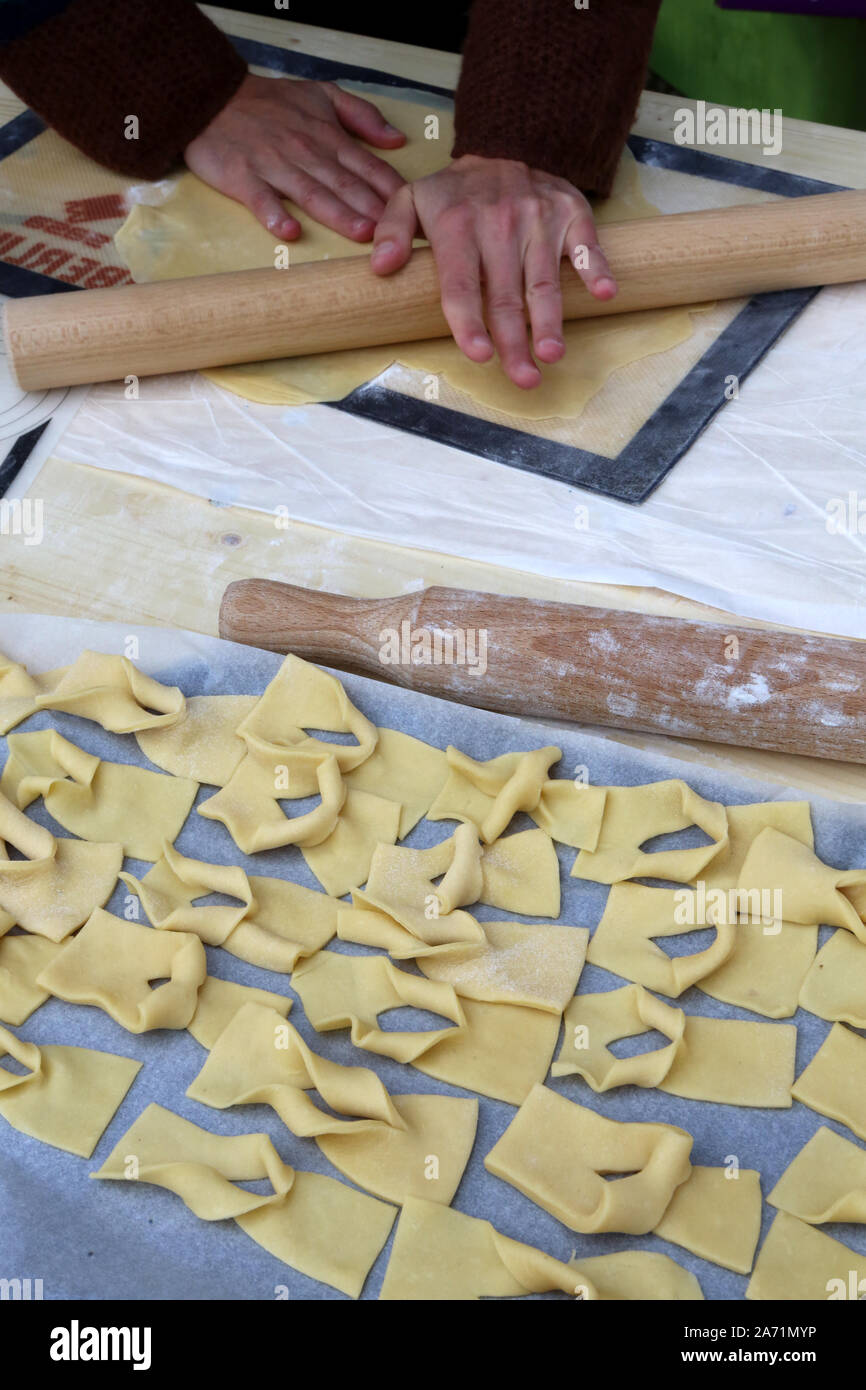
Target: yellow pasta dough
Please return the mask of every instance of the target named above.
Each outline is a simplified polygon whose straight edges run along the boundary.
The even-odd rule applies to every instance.
[[[637,984],[603,993],[578,995],[566,1011],[564,1046],[552,1069],[553,1076],[580,1074],[598,1092],[628,1084],[652,1087],[694,1099],[749,1106],[790,1107],[795,1062],[796,1027],[689,1016],[660,1001]],[[668,1046],[619,1060],[610,1052],[608,1044],[617,1039],[636,1036],[654,1029],[669,1038]]]
[[[13,1128],[40,1141],[84,1158],[89,1158],[132,1084],[141,1066],[141,1062],[118,1055],[77,1047],[26,1043],[0,1026],[0,1114]],[[28,1070],[23,1076],[11,1072],[1,1061],[7,1055]]]
[[[213,1134],[154,1103],[148,1106],[120,1140],[94,1178],[150,1182],[176,1193],[197,1217],[206,1220],[235,1219],[243,1231],[282,1262],[353,1297],[359,1296],[371,1267],[387,1239],[396,1210],[331,1178],[297,1171],[283,1163],[266,1134],[227,1136]],[[261,1196],[234,1185],[239,1181],[269,1179],[273,1191]]]
[[[307,796],[316,790],[315,771],[324,757],[333,756],[342,774],[357,769],[376,750],[378,729],[350,700],[342,684],[335,676],[290,653],[286,658],[249,715],[238,725],[238,733],[251,750],[266,750],[268,754],[291,753],[290,771],[293,777],[290,795]],[[310,729],[353,736],[355,743],[330,742],[312,735]]]
[[[290,791],[281,783],[281,775],[288,762],[289,755],[282,751],[275,759],[264,751],[248,752],[226,785],[198,806],[198,814],[207,819],[218,821],[225,825],[238,847],[246,854],[293,844],[306,847],[321,843],[328,838],[336,827],[346,796],[346,790],[337,760],[333,755],[324,755],[313,768],[320,802],[313,809],[294,816],[286,816],[279,802],[290,797]],[[307,758],[301,754],[301,764],[306,770]]]
[[[182,715],[175,724],[136,732],[136,740],[141,750],[152,763],[175,776],[190,778],[198,783],[222,786],[228,782],[245,755],[246,746],[236,731],[238,726],[251,712],[258,701],[256,696],[209,695],[192,697],[186,700]]]
[[[455,948],[454,952],[420,957],[418,964],[428,978],[449,983],[461,997],[491,1003],[513,1003],[560,1015],[576,989],[584,963],[589,935],[588,929],[568,926],[537,925],[508,922],[483,922],[482,927],[486,940],[484,945]]]
[[[624,1085],[657,1087],[669,1071],[679,1048],[686,1022],[683,1012],[660,1001],[639,985],[631,985],[620,989],[597,994],[582,994],[575,997],[564,1013],[564,1043],[558,1059],[552,1064],[551,1073],[554,1077],[576,1074],[582,1076],[597,1093]],[[670,1039],[668,1046],[627,1058],[616,1058],[607,1045],[612,1041],[641,1034],[655,1029]]]
[[[617,883],[611,888],[602,918],[590,940],[587,956],[589,962],[675,999],[692,985],[709,975],[729,958],[735,946],[737,927],[729,923],[712,923],[716,938],[707,948],[694,954],[669,956],[656,942],[656,938],[668,938],[687,933],[705,924],[687,920],[692,914],[683,911],[683,897],[679,891],[628,883]]]
[[[537,806],[529,813],[538,826],[555,840],[572,847],[592,851],[596,849],[607,797],[607,789],[579,781],[560,778],[545,782]]]
[[[349,790],[360,790],[399,804],[402,808],[397,839],[403,839],[428,811],[447,777],[448,765],[443,752],[407,734],[380,726],[375,749],[359,766],[345,773],[344,778]]]
[[[815,958],[818,936],[818,928],[779,922],[769,926],[761,921],[738,921],[735,927],[734,947],[727,959],[716,969],[695,982],[702,992],[723,1002],[745,1008],[774,1019],[791,1017],[797,1010],[801,987]],[[841,932],[842,936],[852,941],[848,933]]]
[[[34,712],[40,691],[38,680],[27,672],[26,668],[0,652],[0,735],[4,735]]]
[[[866,1223],[866,1151],[823,1125],[818,1129],[785,1170],[767,1198],[769,1203],[809,1224],[823,1224],[827,1222],[849,1222]]]
[[[49,996],[49,991],[36,983],[38,975],[56,956],[62,945],[35,935],[15,934],[0,938],[0,1021],[17,1026],[21,1025]]]
[[[501,1003],[493,1004],[458,997],[451,985],[409,975],[381,957],[359,957],[324,951],[297,967],[291,979],[310,1022],[319,1032],[350,1026],[353,1044],[413,1065],[431,1077],[519,1105],[533,1085],[545,1077],[559,1032],[559,1015],[540,1009]],[[379,1015],[404,1004],[452,1019],[454,1027],[416,1032],[382,1031],[376,1022]]]
[[[523,1104],[532,1087],[546,1078],[559,1033],[560,1017],[546,1010],[503,1003],[490,1003],[463,998],[464,1026],[449,1033],[434,1047],[414,1061],[414,1065],[424,1073],[439,1080],[515,1105]]]
[[[284,1019],[291,1009],[293,1001],[289,998],[269,991],[208,975],[199,989],[195,1013],[188,1026],[188,1031],[204,1048],[211,1050],[237,1014],[250,1004],[266,1008]]]
[[[664,1299],[695,1300],[703,1298],[697,1279],[666,1256],[654,1252],[628,1251],[561,1262],[539,1250],[500,1234],[490,1222],[422,1200],[412,1199],[403,1205],[380,1298],[386,1301],[474,1301],[484,1298],[507,1298],[558,1290],[580,1301]]]
[[[429,849],[423,850],[380,844],[373,853],[365,892],[355,894],[354,901],[388,915],[418,941],[421,947],[449,945],[456,943],[483,944],[484,932],[473,917],[460,909],[460,905],[477,901],[482,890],[481,851],[474,825],[461,825],[450,839]],[[437,887],[433,881],[441,875],[443,880]]]
[[[580,786],[566,780],[552,781],[548,776],[550,767],[562,757],[561,749],[551,746],[525,753],[507,753],[485,762],[477,762],[450,745],[445,751],[450,770],[447,780],[427,815],[430,820],[455,819],[474,824],[486,845],[490,845],[499,838],[518,812],[526,812],[551,836],[575,847],[596,848],[606,796],[604,788]]]
[[[785,1212],[779,1211],[762,1246],[745,1297],[750,1300],[811,1301],[857,1299],[866,1291],[866,1257]]]
[[[47,709],[67,712],[96,722],[110,732],[126,733],[169,727],[182,718],[185,697],[177,687],[168,687],[139,671],[126,657],[85,650],[71,666],[44,674],[30,681],[33,699],[22,698],[17,713],[7,705],[2,723],[4,732],[34,712]],[[0,708],[2,708],[2,686],[0,686]]]
[[[578,1271],[578,1280],[587,1280],[595,1287],[598,1297],[606,1301],[703,1301],[703,1294],[697,1278],[665,1254],[641,1250],[632,1250],[591,1257],[574,1257],[569,1264]]]
[[[120,843],[128,856],[154,862],[160,855],[164,841],[173,842],[184,824],[198,790],[198,784],[188,779],[169,777],[130,765],[110,763],[87,753],[53,730],[8,735],[9,755],[0,783],[0,790],[22,810],[41,796],[49,813],[66,829],[81,838],[105,844]]]
[[[177,687],[168,687],[139,671],[126,657],[85,650],[74,664],[43,679],[51,680],[51,689],[36,699],[36,708],[63,711],[95,721],[108,731],[122,733],[170,727],[182,717],[185,697]]]
[[[399,970],[384,958],[342,955],[332,951],[323,951],[296,967],[291,982],[301,999],[307,1017],[317,1032],[349,1027],[354,1045],[403,1062],[415,1061],[450,1032],[451,1028],[420,1031],[382,1031],[377,1024],[378,1016],[394,1008],[407,1006],[442,1015],[451,1020],[453,1026],[463,1027],[464,1015],[460,1002],[451,986],[426,980]]]
[[[689,1178],[692,1137],[681,1128],[657,1123],[619,1123],[574,1103],[542,1085],[535,1086],[496,1145],[485,1158],[485,1167],[545,1209],[572,1230],[587,1233],[613,1231],[644,1235],[658,1224],[676,1189]],[[606,1180],[603,1174],[625,1174],[615,1180]]]
[[[350,701],[341,683],[330,674],[290,654],[236,732],[248,750],[220,791],[199,806],[201,816],[222,822],[245,854],[295,843],[302,848],[309,865],[327,891],[338,897],[364,881],[376,842],[397,839],[403,806],[356,787],[349,790],[343,776],[360,767],[376,749],[379,730]],[[285,815],[280,802],[305,798],[317,793],[319,805],[294,817]],[[317,736],[310,730],[352,735],[354,743],[333,742]]]
[[[558,859],[550,836],[539,828],[504,836],[482,850],[481,860],[482,884],[479,901],[491,907],[523,916],[559,917],[561,898]]]
[[[400,1215],[380,1298],[385,1301],[474,1301],[483,1298],[506,1298],[557,1290],[577,1297],[582,1295],[580,1272],[539,1250],[503,1236],[489,1222],[415,1197],[406,1202]],[[598,1296],[591,1282],[583,1279],[584,1296],[592,1301]]]
[[[186,1028],[195,1014],[198,990],[205,978],[207,966],[204,948],[198,937],[186,933],[160,932],[121,919],[98,908],[74,939],[41,972],[36,983],[68,1002],[97,1005],[130,1032],[139,1033],[158,1028]],[[165,980],[152,989],[150,981]]]
[[[341,897],[364,883],[368,876],[373,855],[380,844],[392,845],[398,836],[402,807],[397,803],[358,789],[347,789],[345,800],[333,830],[327,838],[314,846],[302,845],[302,853],[306,863],[327,893],[334,897]]]
[[[835,1023],[813,1059],[797,1079],[792,1089],[793,1097],[820,1113],[845,1124],[860,1138],[866,1140],[866,1088],[862,1082],[866,1071],[866,1039],[839,1023]]]
[[[113,891],[123,859],[123,850],[120,844],[98,844],[68,839],[57,839],[45,828],[28,819],[0,791],[0,912],[9,924],[4,928],[0,922],[0,938],[14,923],[51,941],[59,942],[84,923],[95,908],[103,906]],[[14,860],[7,858],[5,846],[13,846],[24,857]]]
[[[673,779],[637,786],[608,788],[597,846],[594,851],[581,850],[572,869],[573,876],[607,884],[640,877],[659,878],[686,883],[697,877],[716,856],[728,849],[727,811],[723,805],[705,800],[680,779]],[[689,828],[697,825],[713,842],[697,848],[644,852],[642,846],[655,837]]]
[[[507,753],[485,762],[476,761],[450,744],[445,750],[450,771],[445,785],[430,810],[428,819],[456,819],[473,824],[486,844],[490,844],[502,834],[518,812],[530,812],[537,806],[551,765],[561,759],[561,749],[552,746],[525,753]]]
[[[726,848],[712,859],[698,875],[708,891],[715,889],[729,890],[737,887],[745,858],[753,842],[765,828],[774,828],[812,849],[813,841],[810,804],[805,801],[777,801],[773,802],[727,806],[728,843]]]
[[[866,886],[866,870],[841,871],[823,863],[808,846],[773,828],[767,828],[759,834],[750,847],[742,868],[738,887],[745,892],[781,890],[784,920],[805,925],[828,925],[846,928],[866,945],[866,925],[846,892]]]
[[[797,1029],[792,1025],[688,1016],[683,1036],[670,1069],[659,1085],[659,1089],[683,1097],[733,1105],[788,1109],[792,1105],[791,1090],[794,1078]]]
[[[818,953],[803,981],[798,1003],[814,1014],[831,1022],[845,1022],[859,1028],[866,1028],[866,946],[845,929],[837,929]],[[802,932],[808,928],[797,928]]]
[[[733,1171],[717,1167],[693,1166],[688,1180],[676,1189],[669,1205],[655,1230],[656,1235],[736,1273],[748,1274],[752,1267],[761,1227],[762,1204],[760,1174],[754,1170],[740,1169]]]
[[[182,856],[168,844],[163,855],[141,881],[126,872],[120,877],[137,894],[151,923],[159,929],[194,932],[206,945],[219,945],[246,962],[272,971],[291,972],[299,958],[313,954],[330,940],[335,932],[339,905],[333,898],[287,880],[247,875],[240,866],[214,865]],[[237,900],[237,907],[227,904],[198,905],[198,900],[217,893]]]
[[[205,1064],[187,1092],[191,1098],[221,1109],[234,1105],[261,1103],[271,1105],[293,1134],[315,1138],[326,1157],[351,1180],[389,1201],[401,1202],[413,1194],[449,1204],[457,1188],[474,1143],[478,1106],[475,1100],[436,1096],[390,1096],[376,1073],[366,1068],[343,1066],[317,1055],[277,1012],[253,1002],[237,1013],[217,1040]],[[331,1113],[319,1109],[306,1093],[315,1088]]]

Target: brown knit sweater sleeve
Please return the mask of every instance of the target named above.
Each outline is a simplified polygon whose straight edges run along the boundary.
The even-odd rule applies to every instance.
[[[585,192],[608,195],[618,160],[633,120],[645,77],[660,0],[589,0],[588,8],[576,9],[572,0],[474,0],[456,100],[456,138],[453,157],[468,154],[513,159],[568,179]]]
[[[238,88],[248,69],[227,38],[188,0],[72,0],[68,7],[0,47],[0,76],[18,96],[60,134],[99,163],[135,178],[162,178],[191,140],[211,121]],[[129,116],[138,118],[138,139],[127,138]]]

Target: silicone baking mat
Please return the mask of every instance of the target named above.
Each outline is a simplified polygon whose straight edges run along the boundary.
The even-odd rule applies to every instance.
[[[341,1179],[312,1140],[293,1137],[270,1108],[261,1104],[217,1111],[185,1096],[206,1055],[186,1030],[131,1035],[99,1009],[49,999],[15,1033],[29,1041],[87,1046],[141,1059],[144,1065],[92,1156],[85,1161],[14,1131],[0,1118],[0,1277],[42,1279],[45,1298],[271,1299],[284,1287],[292,1300],[340,1299],[343,1295],[292,1270],[252,1242],[233,1221],[202,1222],[175,1196],[154,1186],[89,1180],[145,1106],[154,1100],[219,1135],[267,1132],[286,1163]],[[798,797],[798,792],[653,755],[593,735],[477,710],[360,677],[341,676],[351,698],[370,719],[443,747],[452,742],[477,759],[556,743],[565,755],[553,772],[567,778],[583,767],[595,784],[639,784],[682,775],[700,794],[729,804]],[[281,662],[274,654],[180,631],[15,614],[0,616],[0,649],[37,672],[73,661],[84,648],[120,653],[137,639],[140,667],[163,681],[178,682],[186,694],[261,693]],[[679,1125],[694,1136],[693,1164],[759,1169],[764,1199],[792,1159],[822,1124],[858,1144],[848,1129],[795,1101],[789,1109],[765,1110],[691,1100],[629,1085],[597,1095],[579,1076],[545,1082],[573,1102],[620,1121],[652,1121]],[[452,1205],[561,1260],[632,1249],[666,1254],[696,1274],[706,1299],[740,1300],[748,1280],[652,1235],[578,1235],[483,1167],[483,1160],[516,1114],[514,1106],[481,1096],[476,1144]],[[208,973],[293,997],[290,1019],[314,1050],[337,1062],[374,1068],[392,1093],[466,1094],[413,1068],[353,1047],[347,1030],[316,1034],[287,976],[254,967],[218,948],[207,947]],[[248,873],[278,876],[318,888],[296,846],[245,858],[222,826],[192,812],[177,841],[180,852],[212,862],[242,864]],[[842,869],[866,864],[866,807],[811,800],[817,853]],[[133,736],[109,735],[87,720],[45,713],[32,717],[21,730],[53,726],[93,754],[147,766]],[[609,889],[568,876],[576,852],[560,845],[563,924],[596,928]],[[798,1026],[796,1072],[799,1076],[830,1030],[827,1023],[801,1009],[788,1022]],[[690,1015],[757,1020],[756,1014],[721,1003],[692,986],[675,1003]],[[586,965],[577,992],[617,989],[624,981],[597,966]],[[819,1229],[866,1255],[866,1226],[834,1223]],[[454,824],[423,821],[403,843],[423,847],[448,837]],[[391,1026],[420,1029],[442,1025],[421,1011],[399,1011]],[[378,1296],[391,1248],[390,1239],[368,1278],[363,1297]],[[620,1055],[654,1046],[653,1035],[614,1045]],[[27,814],[64,835],[38,801]],[[703,932],[678,939],[677,950],[702,949]],[[120,884],[108,908],[123,916],[128,891]],[[335,939],[326,949],[356,955],[371,952]],[[497,921],[512,914],[480,906],[477,917]],[[763,1202],[762,1240],[776,1211]],[[669,838],[670,848],[692,842],[689,831]],[[510,829],[531,828],[527,817],[518,817]],[[126,862],[139,877],[146,865]],[[202,786],[197,805],[214,791]]]
[[[757,296],[717,307],[686,344],[654,359],[649,370],[639,361],[617,371],[578,420],[518,422],[486,410],[446,385],[436,402],[425,399],[421,374],[406,373],[399,389],[373,381],[353,392],[333,408],[634,505],[646,500],[724,404],[732,376],[742,382],[817,291],[809,289]],[[123,283],[130,279],[113,246],[113,236],[126,214],[125,182],[67,147],[68,157],[52,159],[49,179],[40,165],[38,138],[46,127],[34,113],[27,111],[0,130],[0,161],[12,156],[18,193],[0,202],[0,293],[16,296]],[[633,137],[628,144],[642,168],[716,187],[722,204],[837,190],[838,186],[646,138]],[[233,43],[252,66],[303,78],[350,81],[418,91],[418,84],[387,73],[235,38]],[[452,95],[442,88],[422,88],[440,100]]]

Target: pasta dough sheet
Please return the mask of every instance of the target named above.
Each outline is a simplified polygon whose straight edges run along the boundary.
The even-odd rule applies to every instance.
[[[274,406],[340,400],[396,361],[431,378],[430,387],[439,375],[479,405],[525,420],[578,417],[588,401],[620,366],[674,347],[692,336],[692,310],[679,307],[618,316],[598,322],[572,322],[565,327],[566,354],[560,363],[543,367],[543,383],[532,392],[522,391],[507,379],[495,361],[484,365],[470,363],[449,339],[379,347],[219,368],[205,373],[211,380],[246,399]],[[145,201],[136,202],[114,240],[119,253],[137,281],[169,280],[203,274],[274,266],[277,243],[246,209],[187,172],[180,176],[165,202],[144,190]],[[396,152],[376,151],[411,182],[448,164],[454,124],[449,111],[430,112],[423,102],[378,95],[374,99],[389,121],[407,134],[407,146]],[[353,255],[368,255],[371,247],[354,243],[291,208],[303,228],[301,239],[289,245],[289,265]],[[643,198],[636,161],[626,150],[610,198],[595,208],[600,223],[655,215],[659,210]],[[431,115],[438,121],[437,138],[429,139]]]

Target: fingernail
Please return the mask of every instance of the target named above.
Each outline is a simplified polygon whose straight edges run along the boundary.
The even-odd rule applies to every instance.
[[[488,350],[490,345],[488,338],[481,336],[476,336],[471,339],[470,345],[472,349],[479,352]]]
[[[594,292],[597,297],[605,299],[612,297],[616,292],[617,287],[615,281],[609,277],[603,277],[596,282]]]
[[[397,136],[403,133],[389,123],[386,123],[384,127],[385,133],[392,136]]]
[[[564,343],[562,339],[554,337],[547,337],[538,344],[539,350],[550,351],[558,350],[564,348]]]
[[[391,240],[384,240],[377,245],[373,253],[378,258],[389,255],[395,250],[396,244]]]

